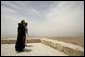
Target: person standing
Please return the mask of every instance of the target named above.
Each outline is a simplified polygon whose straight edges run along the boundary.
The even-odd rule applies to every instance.
[[[22,20],[21,23],[18,23],[18,31],[17,40],[15,46],[15,50],[18,51],[23,51],[25,47],[25,43],[26,33],[26,24],[24,20]]]

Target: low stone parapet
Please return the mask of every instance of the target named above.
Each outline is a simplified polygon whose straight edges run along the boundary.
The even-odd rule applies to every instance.
[[[58,50],[67,54],[71,56],[84,56],[84,48],[80,46],[68,43],[67,43],[60,41],[50,39],[44,38],[45,39],[41,39],[41,41],[42,43],[52,47]]]
[[[40,42],[44,44],[54,48],[60,51],[65,53],[66,54],[70,56],[84,56],[84,47],[83,47],[76,45],[68,43],[62,42],[64,41],[59,41],[45,38],[29,38],[31,39],[27,39],[27,43],[40,43]],[[16,40],[1,40],[1,44],[15,44],[16,42]]]
[[[16,39],[10,39],[12,40],[8,39],[10,40],[6,39],[8,40],[1,40],[1,44],[15,44],[16,43]],[[41,42],[39,38],[29,38],[31,39],[27,39],[26,42],[29,43],[37,43]]]

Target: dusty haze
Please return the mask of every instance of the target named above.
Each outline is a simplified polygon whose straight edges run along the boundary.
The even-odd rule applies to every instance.
[[[55,36],[55,37],[58,36],[78,36],[83,35],[84,37],[84,1],[1,1],[1,37],[6,36],[17,36],[17,28],[18,24],[22,19],[26,20],[26,21],[28,24],[28,32],[29,36],[34,36],[38,37],[36,36],[43,37],[41,36],[47,37],[48,35],[48,37],[52,36],[50,37]]]

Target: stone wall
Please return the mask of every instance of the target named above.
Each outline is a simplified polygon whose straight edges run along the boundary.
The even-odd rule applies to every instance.
[[[40,42],[51,47],[56,49],[60,51],[65,53],[66,54],[70,55],[71,56],[84,56],[84,47],[83,47],[76,45],[68,43],[67,43],[60,41],[50,39],[44,38],[39,38],[41,39],[37,38],[31,38],[33,39],[29,39],[28,38],[27,43],[40,43]],[[1,40],[1,44],[15,44],[16,42],[16,40]]]
[[[49,39],[44,39],[46,38],[42,39],[41,40],[42,43],[54,48],[58,50],[67,54],[71,56],[84,56],[84,48],[80,46],[71,44],[69,43],[67,43],[60,41]]]

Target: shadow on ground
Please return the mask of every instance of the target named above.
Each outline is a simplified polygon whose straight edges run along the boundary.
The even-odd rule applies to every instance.
[[[31,52],[32,50],[33,49],[28,49],[26,48],[22,51],[17,51],[17,53],[26,52]],[[31,45],[26,45],[26,47],[34,47]]]
[[[26,45],[26,47],[33,47],[33,45]]]
[[[26,52],[31,52],[33,50],[31,49],[26,49],[26,48],[22,51],[16,51],[17,53]]]
[[[31,52],[33,50],[31,49],[24,49],[23,53],[24,52]]]

